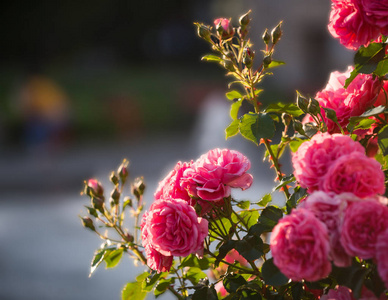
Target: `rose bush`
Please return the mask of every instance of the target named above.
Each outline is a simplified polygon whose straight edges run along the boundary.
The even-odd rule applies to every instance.
[[[235,199],[233,188],[245,190],[251,187],[254,177],[248,173],[252,164],[246,156],[234,150],[216,148],[189,162],[178,162],[158,186],[145,213],[145,183],[142,177],[129,181],[128,162],[124,162],[109,178],[114,187],[108,197],[99,180],[93,179],[85,182],[84,192],[91,200],[87,216],[81,218],[83,226],[94,232],[104,241],[92,260],[91,273],[104,261],[108,268],[116,266],[125,252],[144,265],[144,272],[122,290],[122,300],[143,300],[150,290],[157,297],[169,290],[178,300],[255,299],[325,299],[388,299],[388,200],[386,192],[388,169],[387,75],[388,71],[387,37],[379,35],[387,33],[388,1],[346,0],[333,0],[329,28],[330,32],[349,48],[360,48],[355,55],[354,64],[345,73],[333,72],[325,88],[317,93],[314,98],[307,98],[298,92],[296,103],[272,103],[266,106],[259,99],[262,90],[259,86],[261,80],[272,73],[272,68],[284,64],[274,58],[275,47],[282,38],[282,22],[270,31],[266,29],[263,35],[264,49],[256,54],[248,37],[250,20],[249,12],[240,17],[238,26],[234,27],[231,19],[221,18],[214,21],[215,28],[197,22],[198,35],[210,44],[214,53],[204,56],[203,60],[219,63],[233,78],[226,96],[231,102],[231,124],[225,129],[226,139],[239,134],[260,147],[265,147],[264,158],[274,170],[276,185],[273,190],[263,195],[256,191],[254,201]],[[293,173],[285,173],[282,160],[286,151],[291,151]],[[132,231],[128,229],[124,221],[129,212],[134,219]],[[278,191],[285,195],[283,204],[277,197],[275,205],[272,201]],[[127,188],[126,184],[130,184],[131,196],[121,199]],[[242,111],[243,103],[252,108],[250,112]],[[281,126],[281,134],[275,134]]]

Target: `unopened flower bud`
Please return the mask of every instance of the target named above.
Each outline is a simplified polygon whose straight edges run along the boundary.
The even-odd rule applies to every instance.
[[[249,70],[251,68],[253,63],[253,59],[255,55],[255,52],[253,51],[248,47],[246,47],[243,52],[243,62]]]
[[[91,218],[87,217],[82,217],[81,220],[82,224],[85,228],[89,228],[90,229],[93,231],[95,231],[95,227]]]
[[[210,29],[206,26],[202,24],[196,23],[198,31],[198,36],[208,41],[211,41],[211,34]]]
[[[227,69],[229,71],[234,72],[235,70],[234,66],[232,62],[233,61],[228,60],[224,60],[222,63],[222,64],[226,70]]]
[[[112,191],[112,192],[110,196],[111,196],[112,202],[111,200],[112,204],[117,205],[119,202],[120,197],[120,193],[117,187]]]
[[[115,185],[117,185],[119,182],[119,180],[117,176],[114,172],[111,172],[110,177],[111,178],[109,178],[111,182]]]
[[[133,235],[132,235],[128,233],[126,233],[125,236],[125,240],[128,242],[132,243],[134,240],[134,239]]]
[[[124,183],[129,174],[128,169],[128,161],[124,160],[123,162],[118,169],[118,173],[121,181]]]
[[[104,200],[100,198],[94,197],[92,197],[91,201],[92,207],[101,212],[102,213],[104,213]]]
[[[239,20],[239,24],[243,27],[245,27],[249,24],[251,19],[250,19],[249,15],[251,11],[248,11],[247,13],[241,16]]]
[[[297,94],[297,105],[302,111],[306,113],[308,111],[307,106],[308,108],[308,102],[309,104],[308,100],[298,93]]]
[[[286,126],[288,126],[292,120],[292,118],[289,114],[285,113],[283,113],[281,117],[282,119],[283,124]]]
[[[281,22],[272,30],[271,34],[272,38],[272,44],[274,44],[275,45],[280,39],[282,35],[281,24],[283,23]]]
[[[303,135],[305,134],[303,127],[303,125],[300,121],[296,120],[294,120],[293,125],[294,130],[299,133]]]
[[[266,29],[262,36],[262,40],[263,38],[264,43],[268,45],[271,40],[271,36],[268,31],[268,29]]]
[[[222,38],[220,39],[227,39],[233,37],[234,33],[234,29],[229,19],[223,18],[219,18],[214,21],[218,35]]]
[[[271,55],[268,55],[263,58],[263,63],[265,67],[268,67],[271,62],[272,62],[272,58]]]
[[[310,114],[315,116],[320,112],[320,108],[319,103],[318,101],[312,98],[311,98],[308,105],[307,109]]]
[[[100,182],[95,179],[89,179],[85,187],[85,192],[88,196],[93,197],[93,196],[98,197],[103,197],[104,190]]]
[[[143,195],[145,189],[145,185],[143,181],[143,177],[140,177],[136,178],[133,184],[132,189],[132,193],[138,198],[142,195]]]

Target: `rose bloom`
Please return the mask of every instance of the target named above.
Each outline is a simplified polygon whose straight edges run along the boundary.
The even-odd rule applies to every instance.
[[[339,133],[340,129],[336,123],[326,117],[323,108],[329,108],[335,110],[338,122],[345,132],[347,131],[346,127],[349,122],[349,118],[353,116],[358,116],[365,112],[370,107],[373,105],[377,98],[381,88],[381,83],[377,78],[373,79],[372,75],[368,74],[359,74],[349,85],[346,89],[344,87],[346,79],[349,78],[351,72],[353,71],[354,67],[350,66],[343,74],[337,71],[331,73],[329,80],[325,88],[316,94],[315,98],[319,103],[322,108],[321,112],[327,125],[329,133]],[[303,122],[313,122],[313,120],[309,114],[304,118]]]
[[[360,143],[353,141],[350,137],[339,134],[317,133],[310,141],[304,142],[292,156],[292,162],[294,169],[294,174],[301,187],[308,188],[310,193],[311,192],[318,190],[322,180],[330,167],[336,159],[344,155],[354,152],[364,153],[364,149]]]
[[[328,292],[328,294],[321,296],[320,300],[355,300],[355,299],[352,295],[352,293],[350,289],[344,286],[337,286],[336,289],[330,289]]]
[[[352,194],[336,195],[332,193],[327,193],[320,191],[316,191],[307,197],[306,200],[298,207],[304,208],[312,212],[321,222],[325,224],[328,230],[330,243],[330,258],[337,267],[346,267],[351,265],[352,259],[344,250],[339,240],[340,233],[339,232],[339,227],[342,222],[343,217],[347,204],[347,198],[352,198],[356,197]]]
[[[329,275],[331,271],[331,265],[329,261],[329,253],[330,249],[329,242],[329,238],[326,226],[316,218],[314,214],[303,208],[291,211],[292,213],[282,218],[272,231],[270,242],[270,247],[275,264],[284,275],[295,281],[300,281],[304,279],[308,281],[316,281]]]
[[[217,293],[218,294],[222,297],[224,297],[228,295],[228,293],[225,288],[223,284],[223,281],[219,281],[214,287]]]
[[[203,250],[203,242],[208,233],[208,221],[197,216],[194,208],[185,201],[180,199],[162,199],[154,202],[151,206],[148,212],[144,214],[141,226],[143,246],[149,245],[161,254],[165,256],[187,256],[192,253],[196,253],[202,256]]]
[[[371,40],[375,40],[380,35],[380,29],[374,24],[369,22],[373,19],[373,15],[365,18],[365,14],[361,2],[375,3],[380,1],[375,1],[347,0],[332,0],[332,7],[330,15],[330,20],[328,26],[329,31],[332,35],[334,37],[339,39],[341,44],[350,49],[357,50],[361,45],[367,46]],[[369,11],[375,11],[371,4],[369,7]]]
[[[388,0],[358,0],[362,6],[364,13],[364,17],[367,22],[373,26],[378,27],[383,35],[388,35]]]
[[[173,256],[165,256],[161,254],[161,253],[157,251],[149,244],[145,245],[145,249],[147,260],[147,265],[152,269],[158,271],[158,273],[163,272],[169,272],[172,265],[173,260]]]
[[[237,188],[246,189],[251,186],[253,179],[251,174],[246,173],[250,166],[250,161],[243,155],[237,151],[217,148],[208,152],[203,155],[188,168],[184,172],[183,176],[181,180],[181,185],[193,199],[190,201],[191,205],[199,204],[201,208],[200,215],[204,215],[211,210],[213,206],[223,206],[223,198],[231,196],[231,188]]]
[[[370,158],[363,154],[358,152],[354,152],[339,158],[331,165],[323,179],[320,183],[320,189],[326,192],[333,192],[337,194],[348,192],[352,193],[358,197],[363,198],[377,194],[384,194],[385,190],[385,176],[380,164],[374,158]]]
[[[160,182],[158,187],[154,195],[155,199],[157,200],[162,198],[166,198],[181,199],[188,201],[191,199],[188,193],[181,185],[181,180],[184,172],[187,168],[191,167],[192,162],[187,163],[185,162],[183,163],[179,161],[175,166],[173,170]]]
[[[383,232],[377,237],[376,249],[376,253],[377,265],[378,272],[387,289],[388,289],[388,229]]]
[[[340,240],[342,245],[347,253],[352,256],[357,256],[363,259],[368,259],[376,257],[376,245],[379,235],[388,229],[388,207],[375,199],[366,199],[349,204],[345,212],[344,220],[340,230],[341,232]]]

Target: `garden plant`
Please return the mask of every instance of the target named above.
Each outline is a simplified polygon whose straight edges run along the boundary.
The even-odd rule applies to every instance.
[[[263,46],[261,51],[255,51],[249,38],[250,11],[235,21],[224,18],[215,19],[213,26],[195,23],[199,37],[209,44],[213,54],[205,55],[202,60],[217,63],[225,69],[230,80],[226,97],[230,103],[231,124],[225,129],[226,139],[239,135],[265,149],[265,159],[274,171],[275,181],[273,192],[253,201],[235,199],[233,189],[247,190],[255,178],[249,173],[251,162],[244,154],[232,149],[211,149],[195,160],[176,163],[174,169],[163,179],[152,197],[144,197],[145,185],[143,178],[130,179],[127,160],[111,176],[112,190],[109,194],[96,178],[85,182],[84,194],[90,198],[90,205],[86,206],[88,216],[81,218],[83,225],[98,235],[104,241],[92,259],[91,274],[103,263],[109,268],[116,266],[124,255],[129,255],[137,265],[144,265],[144,272],[123,287],[121,299],[144,299],[149,292],[158,297],[166,292],[178,299],[208,300],[225,299],[388,299],[388,201],[386,188],[388,171],[388,47],[388,0],[332,0],[328,30],[342,45],[354,51],[354,64],[343,71],[333,71],[326,86],[310,98],[297,91],[295,103],[273,103],[265,107],[260,100],[262,80],[284,63],[275,58],[275,50],[282,37],[282,21],[273,30],[265,30],[262,36]],[[281,160],[285,151],[291,151],[293,174],[283,174]],[[273,193],[283,193],[284,205],[272,204]],[[244,112],[241,108],[244,101],[251,106],[250,112]],[[127,226],[125,220],[132,217],[133,226]],[[145,200],[150,206],[145,212]]]

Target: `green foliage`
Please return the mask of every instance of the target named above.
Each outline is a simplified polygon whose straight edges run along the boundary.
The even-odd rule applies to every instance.
[[[233,90],[226,93],[226,95],[227,99],[231,100],[238,99],[243,99],[244,97],[241,93],[235,90]]]
[[[226,135],[226,139],[235,135],[239,132],[239,128],[240,120],[234,120],[225,130]]]
[[[264,195],[260,201],[256,203],[256,204],[260,206],[265,207],[272,201],[272,196],[271,194],[268,194]]]
[[[272,231],[273,228],[283,216],[283,214],[282,210],[274,206],[267,206],[262,212],[258,220],[261,225],[269,231]]]
[[[96,251],[92,260],[90,273],[89,276],[93,275],[92,274],[103,261],[107,262],[106,263],[106,267],[109,268],[115,267],[119,262],[122,256],[124,249],[120,247],[122,246],[117,245],[113,245],[109,246],[107,244],[103,244],[101,248]]]
[[[246,235],[242,240],[236,241],[234,248],[248,261],[253,261],[260,258],[264,253],[263,248],[264,248],[264,244],[260,236],[254,235]]]
[[[290,198],[286,203],[286,208],[287,214],[290,214],[292,210],[292,209],[296,208],[298,202],[302,199],[307,195],[307,190],[298,186],[297,186],[294,191]]]
[[[253,142],[257,145],[259,144],[262,138],[267,139],[271,139],[275,132],[275,128],[274,123],[272,119],[268,114],[262,113],[255,113],[251,112],[246,114],[240,119],[239,130],[243,137]]]
[[[154,292],[155,298],[157,298],[161,295],[167,291],[170,286],[174,285],[176,278],[174,277],[172,277],[168,279],[163,279],[159,280],[159,281],[155,287]]]
[[[156,271],[152,271],[142,282],[142,283],[141,287],[143,291],[150,292],[159,279],[165,278],[168,274],[169,273],[165,272],[157,273]]]
[[[265,111],[266,111],[266,113],[274,112],[279,114],[286,113],[294,117],[298,117],[305,113],[295,104],[291,103],[288,104],[280,103],[279,103],[270,104]]]
[[[381,149],[383,156],[384,156],[388,155],[388,125],[385,125],[378,133],[378,144],[380,149]]]
[[[186,267],[196,267],[202,270],[206,270],[210,268],[212,264],[214,264],[215,259],[213,258],[208,257],[204,256],[204,257],[200,259],[194,254],[190,254],[189,256],[183,258],[178,268],[180,269]]]
[[[147,292],[143,291],[141,287],[142,284],[143,283],[135,281],[137,282],[133,282],[127,283],[122,291],[122,300],[142,300],[146,298]]]
[[[279,286],[284,285],[290,280],[283,274],[280,271],[274,264],[273,262],[273,258],[266,260],[262,267],[261,271],[262,273],[263,278],[267,285]]]
[[[213,62],[221,62],[222,60],[222,58],[216,55],[212,54],[209,54],[204,56],[200,59],[203,60]]]
[[[350,133],[357,129],[367,129],[371,127],[367,127],[373,124],[372,120],[368,119],[371,117],[377,116],[385,112],[385,106],[381,105],[377,107],[375,107],[363,113],[362,115],[358,116],[350,117],[349,122],[350,123],[346,126]]]
[[[378,74],[375,75],[381,76],[385,75],[386,69],[386,61],[384,61],[385,55],[385,44],[381,43],[370,43],[367,47],[361,46],[355,55],[354,59],[354,63],[355,67],[350,76],[345,82],[345,87],[346,89],[349,85],[359,73],[370,74],[378,70]]]
[[[230,115],[233,120],[237,120],[238,118],[238,113],[240,108],[242,104],[242,100],[239,100],[235,102],[231,105]]]
[[[247,282],[241,275],[235,274],[230,274],[226,276],[223,281],[223,284],[226,290],[230,293],[235,293],[239,287],[240,288],[242,286],[247,284]]]

